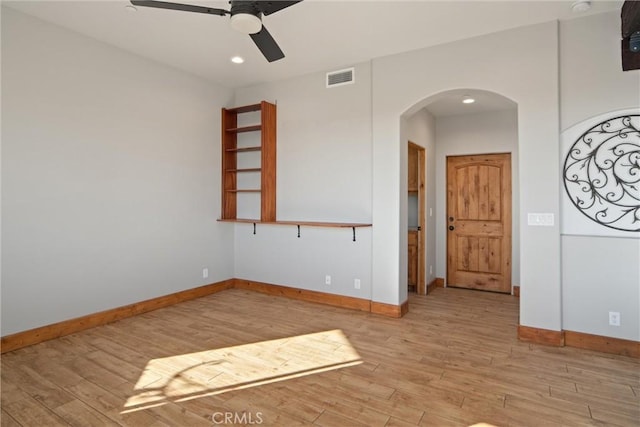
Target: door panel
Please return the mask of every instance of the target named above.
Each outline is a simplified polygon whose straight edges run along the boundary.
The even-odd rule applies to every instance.
[[[408,141],[408,190],[410,194],[417,194],[418,198],[418,219],[417,230],[413,230],[409,231],[409,276],[408,280],[410,285],[415,285],[416,293],[426,295],[425,268],[426,259],[425,254],[425,171],[425,149],[418,145]],[[411,261],[413,257],[416,261]]]
[[[417,291],[418,283],[418,269],[419,271],[418,262],[418,231],[411,230],[408,234],[408,285],[412,287]]]
[[[510,293],[511,289],[511,177],[510,154],[491,154],[489,155],[457,156],[447,157],[447,253],[447,286],[460,287]]]

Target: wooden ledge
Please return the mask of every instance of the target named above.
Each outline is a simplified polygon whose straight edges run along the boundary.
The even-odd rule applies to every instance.
[[[262,103],[257,103],[259,104],[254,104],[243,106],[231,108],[226,108],[225,110],[230,112],[237,113],[244,113],[249,112],[260,111],[262,106]]]
[[[293,221],[289,220],[285,221],[264,221],[252,219],[219,219],[216,221],[222,222],[243,223],[256,224],[279,225],[307,226],[318,227],[348,228],[353,228],[372,227],[372,224],[368,223],[353,223],[331,222],[300,221]]]

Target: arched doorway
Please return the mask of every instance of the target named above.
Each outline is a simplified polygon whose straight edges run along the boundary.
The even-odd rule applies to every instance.
[[[520,234],[519,213],[519,177],[517,104],[508,98],[493,92],[477,89],[464,88],[445,91],[430,96],[418,102],[406,111],[401,118],[401,182],[406,181],[408,174],[408,141],[423,147],[426,153],[425,176],[425,197],[423,209],[425,216],[425,273],[428,293],[434,286],[447,286],[448,256],[447,234],[451,225],[447,213],[447,181],[446,166],[448,157],[484,154],[508,153],[510,157],[512,198],[509,203],[512,221],[509,227],[511,234],[509,284],[518,289],[520,274],[519,238]],[[410,202],[407,196],[405,201],[401,200],[401,227],[410,225],[408,218]],[[461,261],[475,268],[477,264],[473,257],[479,257],[477,250]],[[403,253],[408,250],[401,237],[401,267],[405,264],[402,259]],[[472,103],[461,102],[469,98],[474,99]],[[488,240],[481,240],[485,245]],[[477,241],[468,244],[476,245]]]

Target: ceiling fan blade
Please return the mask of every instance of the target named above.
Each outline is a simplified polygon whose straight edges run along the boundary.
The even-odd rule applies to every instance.
[[[257,8],[266,16],[279,11],[285,8],[293,5],[302,1],[303,0],[299,0],[295,1],[256,1],[255,3]]]
[[[640,30],[640,3],[634,1],[630,1],[628,0],[623,3],[621,11],[621,31],[623,39],[628,37],[635,32]]]
[[[204,7],[202,6],[156,1],[146,0],[131,0],[131,3],[136,6],[148,7],[166,9],[176,10],[209,14],[215,15],[224,16],[231,12],[221,9]]]
[[[269,62],[273,62],[278,60],[284,58],[284,54],[276,42],[264,26],[262,28],[259,32],[254,34],[250,34],[251,38]]]

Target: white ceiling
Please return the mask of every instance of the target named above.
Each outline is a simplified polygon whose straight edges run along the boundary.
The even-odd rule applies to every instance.
[[[242,87],[269,81],[275,81],[319,71],[331,71],[379,57],[526,25],[558,19],[567,19],[613,9],[620,10],[623,1],[594,1],[591,11],[576,14],[571,11],[572,1],[375,1],[352,0],[348,1],[307,0],[264,18],[263,22],[285,53],[286,59],[272,63],[266,61],[248,36],[237,33],[229,26],[228,17],[140,7],[136,13],[127,10],[128,1],[29,1],[3,1],[2,4],[36,17],[51,22],[137,54],[200,76],[227,87]],[[176,2],[228,9],[228,1],[178,0]],[[230,63],[230,56],[241,55],[247,61],[240,65]]]
[[[517,109],[517,104],[507,98],[495,93],[487,91],[474,89],[456,89],[435,96],[432,101],[425,108],[436,118],[452,116],[483,113],[492,111],[511,110]],[[461,102],[466,95],[472,98],[476,101],[470,104],[465,104]]]

